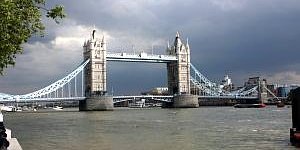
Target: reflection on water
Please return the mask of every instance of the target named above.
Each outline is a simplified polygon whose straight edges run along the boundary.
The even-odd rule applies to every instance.
[[[291,126],[291,112],[290,108],[282,108],[270,107],[259,109],[240,109],[229,107],[202,107],[194,109],[160,109],[156,108],[150,109],[115,109],[114,111],[98,112],[78,112],[78,109],[71,109],[61,112],[6,113],[4,114],[6,127],[12,129],[13,133],[18,139],[24,150],[50,150],[57,149],[62,150],[66,149],[79,150],[143,150],[165,149],[176,150],[207,149],[290,149],[294,149],[289,143],[289,129]]]

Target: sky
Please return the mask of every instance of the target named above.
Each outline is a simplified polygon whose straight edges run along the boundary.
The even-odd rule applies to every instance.
[[[218,83],[222,80],[224,75],[228,74],[232,79],[233,83],[238,86],[243,84],[249,77],[260,76],[267,79],[268,83],[281,84],[300,84],[300,5],[300,0],[193,0],[111,0],[88,0],[84,1],[52,0],[45,4],[49,8],[58,4],[64,5],[67,16],[60,24],[56,24],[53,20],[43,17],[46,28],[44,37],[34,36],[27,43],[23,44],[24,50],[23,54],[17,56],[16,65],[5,70],[4,76],[0,76],[0,93],[19,94],[25,94],[44,87],[67,75],[82,62],[82,46],[85,40],[89,39],[93,28],[97,29],[96,36],[101,37],[105,35],[107,39],[109,52],[145,52],[152,53],[152,45],[154,53],[164,54],[169,39],[173,43],[177,30],[184,41],[188,38],[191,51],[191,62],[209,79]],[[139,94],[152,88],[167,86],[166,64],[108,62],[108,92],[114,91],[114,95],[126,95]]]

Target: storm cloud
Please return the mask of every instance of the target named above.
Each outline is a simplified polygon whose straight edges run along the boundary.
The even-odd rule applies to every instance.
[[[48,8],[58,3],[64,5],[68,17],[57,25],[51,20],[43,19],[47,27],[45,37],[34,36],[24,46],[24,54],[18,56],[16,66],[6,69],[4,76],[0,77],[0,92],[14,94],[26,93],[46,86],[72,71],[82,60],[82,46],[84,41],[89,38],[92,30],[96,26],[98,36],[106,35],[108,42],[108,50],[116,52],[135,52],[143,51],[151,53],[153,48],[154,53],[164,53],[168,40],[173,41],[176,31],[180,32],[183,39],[188,38],[191,50],[191,61],[202,73],[215,82],[219,82],[225,74],[229,74],[235,84],[240,85],[250,76],[263,76],[271,83],[288,84],[300,84],[300,27],[300,1],[296,0],[238,0],[187,0],[183,1],[173,0],[162,0],[158,1],[152,0],[95,0],[81,1],[53,0],[47,3]],[[109,62],[108,69],[109,90],[113,88],[116,95],[127,94],[136,94],[157,86],[166,86],[166,64],[123,63]]]

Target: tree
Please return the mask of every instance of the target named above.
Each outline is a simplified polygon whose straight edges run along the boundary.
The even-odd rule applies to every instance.
[[[65,15],[63,6],[56,5],[56,6],[48,10],[45,6],[45,0],[0,0],[0,74],[3,75],[4,69],[11,65],[15,65],[15,59],[17,54],[21,54],[23,51],[22,44],[26,42],[34,34],[39,34],[43,37],[43,32],[45,28],[44,24],[41,22],[41,18],[44,13],[48,18],[52,18],[57,23],[59,23],[60,19],[64,19]]]

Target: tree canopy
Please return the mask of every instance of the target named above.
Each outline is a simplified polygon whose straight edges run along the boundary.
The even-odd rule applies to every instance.
[[[52,18],[57,23],[59,23],[60,19],[64,19],[65,15],[63,6],[56,5],[55,7],[49,9],[45,7],[45,0],[0,0],[0,61],[0,74],[3,75],[4,69],[11,65],[15,65],[15,59],[17,54],[21,54],[23,51],[22,44],[26,42],[34,34],[40,34],[42,37],[45,27],[41,20],[42,15],[46,15],[48,18]]]

